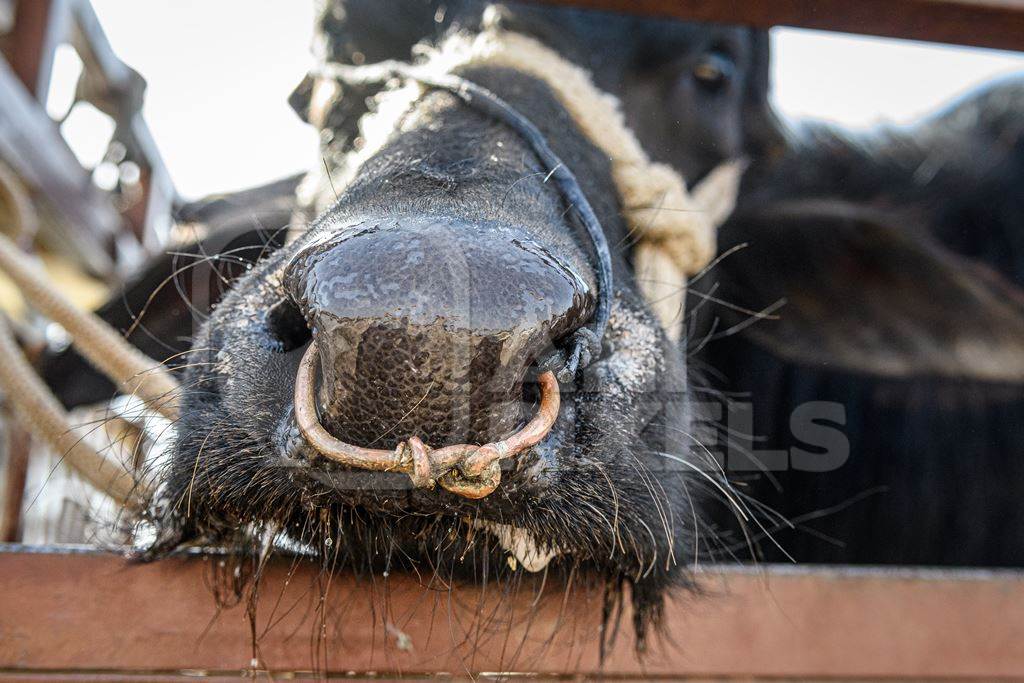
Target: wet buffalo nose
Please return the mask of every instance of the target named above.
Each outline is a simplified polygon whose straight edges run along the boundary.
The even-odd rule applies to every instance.
[[[335,437],[360,446],[387,449],[414,435],[434,447],[459,443],[482,443],[507,436],[524,418],[523,383],[531,365],[556,341],[584,325],[596,305],[585,258],[545,243],[523,230],[504,225],[444,218],[419,218],[363,222],[338,231],[301,251],[287,267],[284,284],[308,321],[320,356],[321,380],[317,394],[321,421]]]

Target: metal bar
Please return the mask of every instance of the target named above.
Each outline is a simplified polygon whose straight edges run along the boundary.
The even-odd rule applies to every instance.
[[[144,80],[115,55],[89,2],[85,0],[23,0],[17,4],[16,25],[5,51],[16,75],[26,86],[28,97],[19,97],[0,65],[0,99],[10,93],[9,102],[0,101],[0,151],[34,187],[51,201],[70,225],[87,232],[109,254],[113,254],[121,272],[133,267],[141,256],[142,243],[152,252],[158,250],[169,232],[171,210],[177,196],[165,166],[141,113]],[[131,150],[130,159],[139,165],[143,195],[134,211],[118,217],[110,199],[93,187],[43,109],[30,100],[44,103],[55,46],[64,39],[72,42],[85,64],[86,99],[113,118],[122,141]],[[133,227],[139,243],[129,241],[122,227]],[[96,252],[88,260],[91,265],[102,261]]]
[[[75,46],[94,78],[101,78],[105,84],[104,102],[92,102],[118,122],[120,133],[129,139],[122,140],[132,151],[133,160],[139,163],[143,182],[144,195],[140,203],[141,220],[135,225],[137,238],[153,253],[166,241],[170,228],[170,216],[177,194],[158,148],[141,113],[142,99],[145,83],[141,76],[128,67],[114,52],[90,2],[78,1],[72,9],[77,34]]]
[[[107,253],[114,235],[121,229],[121,218],[109,198],[93,185],[91,180],[61,136],[57,125],[48,117],[40,104],[34,100],[8,65],[0,59],[0,158],[6,160],[32,189],[45,197],[70,225],[91,235],[93,248]],[[95,263],[100,262],[101,254],[96,254],[91,260]],[[83,240],[81,246],[90,246],[90,242]]]
[[[233,560],[219,556],[193,556],[134,566],[117,556],[93,551],[71,553],[8,547],[0,558],[0,672],[120,672],[141,676],[195,669],[213,674],[251,669],[254,652],[259,665],[282,673],[314,670],[382,675],[530,671],[562,675],[685,676],[721,679],[779,678],[950,678],[986,680],[1024,676],[1024,574],[1018,572],[818,569],[803,570],[768,565],[754,570],[725,567],[708,569],[700,575],[704,595],[679,594],[667,606],[668,637],[641,662],[633,655],[628,609],[602,667],[599,658],[602,592],[577,578],[569,596],[564,595],[559,578],[526,575],[512,585],[449,586],[430,574],[354,577],[344,574],[328,579],[312,564],[271,561],[262,579],[251,632],[245,602],[217,611],[210,585],[229,586],[235,577]],[[250,559],[241,572],[252,571]]]
[[[112,91],[126,91],[132,86],[132,82],[137,76],[114,52],[90,2],[82,0],[77,0],[71,8],[77,35],[74,41],[76,49],[84,61],[100,73]]]
[[[146,248],[152,253],[156,253],[166,244],[170,234],[174,206],[179,196],[149,128],[140,111],[132,116],[131,129],[135,144],[139,149],[145,161],[145,167],[141,169],[144,181],[144,214],[143,233],[140,238]]]
[[[779,25],[1012,50],[1024,50],[1024,0],[763,0],[755,2],[743,0],[539,0],[532,0],[538,2],[685,20],[741,24],[765,28]]]

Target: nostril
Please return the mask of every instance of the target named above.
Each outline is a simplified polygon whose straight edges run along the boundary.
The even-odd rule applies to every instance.
[[[267,312],[265,320],[267,330],[269,334],[273,350],[283,353],[303,347],[311,340],[311,331],[297,303],[291,297],[286,297]]]
[[[521,393],[522,408],[520,418],[528,419],[533,414],[541,399],[541,391],[535,375],[527,381],[523,381]]]

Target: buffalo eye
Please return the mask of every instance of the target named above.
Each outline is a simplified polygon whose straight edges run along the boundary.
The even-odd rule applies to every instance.
[[[734,62],[729,56],[719,51],[710,51],[701,56],[692,68],[691,73],[695,82],[701,89],[710,94],[718,94],[726,90],[728,86],[735,77],[736,69]]]

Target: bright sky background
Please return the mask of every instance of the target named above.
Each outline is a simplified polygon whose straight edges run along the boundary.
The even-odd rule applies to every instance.
[[[92,0],[114,50],[149,81],[145,115],[178,189],[187,197],[252,186],[307,169],[316,158],[316,137],[292,112],[285,99],[310,66],[309,46],[312,22],[312,0]],[[773,33],[775,102],[787,115],[818,117],[861,128],[884,122],[907,123],[974,85],[995,77],[1024,71],[1024,55],[781,28]],[[104,127],[98,116],[79,111],[64,125],[77,153],[88,162],[96,163],[105,146]],[[59,65],[69,60],[59,59],[51,92],[58,93],[75,73]]]

